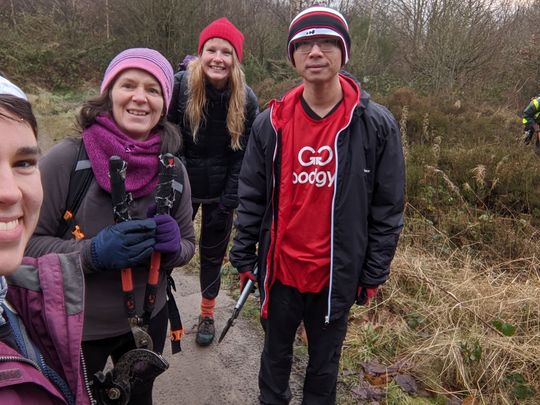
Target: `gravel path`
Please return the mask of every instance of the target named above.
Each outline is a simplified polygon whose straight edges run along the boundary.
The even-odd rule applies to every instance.
[[[216,340],[210,347],[202,348],[195,344],[196,325],[200,307],[199,279],[197,274],[184,272],[177,269],[174,274],[177,289],[176,297],[180,310],[184,328],[187,332],[182,341],[182,351],[172,357],[170,351],[170,346],[167,342],[164,355],[170,363],[170,368],[156,380],[154,391],[154,404],[219,405],[258,405],[258,387],[257,380],[259,361],[263,340],[262,330],[258,323],[244,318],[241,314],[222,342],[217,345],[217,339],[231,314],[235,301],[222,289],[217,301],[216,312]],[[294,371],[291,380],[291,387],[295,397],[290,404],[299,404],[298,394],[301,378],[298,371]]]

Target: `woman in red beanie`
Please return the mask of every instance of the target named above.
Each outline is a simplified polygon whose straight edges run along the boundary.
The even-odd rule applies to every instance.
[[[251,126],[258,112],[257,98],[251,89],[246,85],[244,73],[241,66],[244,36],[227,18],[220,18],[207,26],[200,34],[198,46],[198,58],[190,62],[186,71],[180,71],[175,76],[175,84],[168,119],[180,127],[183,139],[182,159],[186,165],[192,190],[193,218],[202,206],[202,216],[200,240],[200,280],[202,299],[196,342],[202,346],[210,346],[215,336],[214,309],[220,286],[220,272],[232,229],[233,213],[238,204],[237,188],[240,169]]]

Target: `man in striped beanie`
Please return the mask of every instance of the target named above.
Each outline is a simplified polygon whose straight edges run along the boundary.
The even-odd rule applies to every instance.
[[[351,43],[347,22],[341,13],[328,7],[314,6],[299,13],[290,24],[287,46],[288,56],[303,82],[280,99],[271,101],[270,108],[258,115],[253,125],[239,178],[237,220],[237,232],[230,255],[231,262],[239,270],[242,286],[247,279],[257,280],[261,297],[261,318],[266,333],[259,374],[260,404],[288,404],[292,397],[289,384],[296,330],[303,320],[307,336],[309,358],[303,389],[303,405],[334,404],[336,400],[336,385],[342,345],[346,334],[349,311],[353,304],[367,305],[387,278],[403,224],[404,192],[404,163],[398,126],[392,114],[385,108],[372,101],[355,80],[339,72],[349,59]]]
[[[295,46],[298,42],[310,40],[318,38],[331,38],[335,39],[341,51],[341,57],[342,65],[348,64],[351,44],[348,25],[342,14],[337,11],[327,7],[315,6],[302,11],[294,18],[289,27],[288,44],[288,56],[294,67],[295,65],[293,55],[295,50]]]

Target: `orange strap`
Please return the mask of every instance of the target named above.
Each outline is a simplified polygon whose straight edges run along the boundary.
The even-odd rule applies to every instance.
[[[172,341],[180,341],[182,338],[184,334],[183,328],[178,330],[171,330],[170,339]]]

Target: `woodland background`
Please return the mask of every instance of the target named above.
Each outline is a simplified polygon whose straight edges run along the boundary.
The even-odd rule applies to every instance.
[[[349,69],[375,100],[388,106],[399,122],[407,161],[406,223],[390,278],[369,308],[354,307],[344,351],[338,387],[338,404],[539,404],[540,400],[540,250],[538,242],[540,219],[540,163],[538,151],[522,143],[521,111],[540,90],[540,1],[452,0],[344,0],[318,3],[334,6],[347,17],[353,41]],[[111,58],[126,47],[143,46],[159,49],[176,66],[186,54],[194,54],[200,30],[214,19],[225,15],[245,34],[244,67],[248,82],[258,95],[261,107],[299,81],[285,59],[288,24],[296,13],[314,1],[252,0],[0,0],[0,70],[29,92],[39,117],[41,132],[54,141],[72,133],[74,113],[82,100],[96,93],[103,72]],[[306,347],[299,343],[295,354],[302,357]]]

